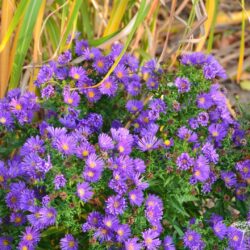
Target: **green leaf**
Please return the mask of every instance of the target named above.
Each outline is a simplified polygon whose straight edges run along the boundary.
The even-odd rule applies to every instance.
[[[25,12],[26,7],[30,0],[22,0],[19,4],[12,19],[7,31],[0,45],[0,53],[3,50],[6,44],[10,38],[14,30],[17,26],[18,25],[21,18]]]
[[[69,17],[68,21],[66,25],[66,29],[63,35],[62,41],[60,47],[60,51],[62,52],[66,43],[67,39],[70,34],[70,33],[72,30],[74,23],[77,19],[79,10],[81,6],[82,2],[82,0],[75,0],[73,3],[72,10]]]
[[[42,2],[41,0],[31,0],[33,1],[29,1],[29,3],[24,14],[24,16],[23,20],[21,24],[20,32],[18,34],[17,49],[14,58],[14,62],[12,68],[10,83],[9,88],[12,89],[17,87],[19,83],[20,78],[22,71],[23,64],[29,47],[32,39],[33,30],[35,25],[36,21]]]
[[[82,25],[84,33],[87,37],[88,39],[92,39],[94,35],[93,29],[89,13],[90,13],[90,10],[88,0],[83,0],[81,10],[81,15],[83,24]]]
[[[52,46],[55,52],[55,50],[56,50],[60,40],[60,32],[58,26],[55,21],[54,19],[50,18],[47,22],[47,28],[46,26],[49,35]]]

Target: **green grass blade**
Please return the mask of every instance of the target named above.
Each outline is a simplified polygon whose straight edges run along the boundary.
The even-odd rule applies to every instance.
[[[208,42],[207,47],[207,52],[210,53],[212,49],[213,45],[214,38],[214,34],[216,22],[217,16],[218,14],[219,0],[215,0],[215,11],[212,22],[210,30]]]
[[[100,86],[102,83],[104,81],[109,77],[119,63],[126,51],[135,33],[139,26],[144,20],[150,8],[150,3],[148,4],[146,4],[146,0],[142,0],[135,22],[132,29],[124,46],[123,49],[108,72],[102,80],[102,81],[92,87],[92,88]]]
[[[93,28],[93,27],[91,23],[90,14],[90,7],[88,1],[89,0],[83,0],[83,2],[81,8],[82,25],[84,35],[89,39],[92,39],[94,35]]]
[[[22,72],[22,67],[29,47],[32,39],[33,31],[37,18],[42,2],[41,0],[32,0],[31,2],[30,0],[24,15],[24,17],[21,26],[20,31],[18,34],[18,39],[17,43],[18,45],[15,53],[13,65],[12,67],[10,83],[9,88],[11,89],[17,87],[19,84],[20,77]]]
[[[73,26],[75,22],[78,17],[78,12],[81,6],[82,2],[82,0],[75,0],[73,3],[71,11],[69,15],[70,15],[67,23],[66,26],[65,32],[64,32],[60,47],[60,52],[62,52],[64,48],[68,37],[73,28]]]
[[[50,38],[51,44],[53,48],[54,51],[56,51],[58,45],[60,40],[60,31],[58,26],[53,18],[50,18],[47,22],[46,28],[49,36]]]
[[[1,42],[0,47],[0,52],[2,51],[7,43],[11,36],[11,35],[19,23],[20,20],[30,0],[22,0],[19,4],[16,10],[15,9],[15,13],[11,22],[5,35],[5,36]]]

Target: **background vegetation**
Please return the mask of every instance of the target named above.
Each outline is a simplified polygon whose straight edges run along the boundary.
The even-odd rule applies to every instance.
[[[165,62],[167,70],[175,66],[175,61],[179,54],[185,51],[203,51],[214,54],[226,69],[230,79],[238,83],[244,89],[250,89],[249,73],[250,61],[250,32],[249,28],[250,12],[250,6],[248,1],[242,0],[145,0],[138,1],[132,0],[29,0],[0,0],[1,8],[0,55],[0,96],[4,97],[6,90],[19,86],[23,89],[27,88],[34,90],[33,84],[41,64],[49,60],[55,59],[60,53],[70,47],[71,41],[67,41],[68,36],[77,31],[81,32],[83,37],[87,39],[89,43],[108,50],[110,44],[117,40],[126,44],[125,49],[134,52],[143,59],[158,57],[158,64]],[[233,85],[233,92],[236,87]],[[241,97],[246,99],[245,95]]]

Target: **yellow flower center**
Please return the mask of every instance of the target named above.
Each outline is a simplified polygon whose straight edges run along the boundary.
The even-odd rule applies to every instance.
[[[135,123],[134,126],[135,128],[139,128],[139,123]]]
[[[118,78],[122,78],[123,77],[123,73],[124,72],[121,71],[117,72],[117,76]]]
[[[244,167],[243,170],[244,173],[248,173],[249,171],[250,170],[246,167]]]
[[[33,238],[32,234],[28,233],[30,234],[27,234],[25,238],[27,238],[25,239],[29,241],[33,240]]]
[[[8,246],[9,245],[9,241],[8,240],[4,240],[3,243],[4,246]]]
[[[86,191],[82,188],[81,187],[78,191],[80,195],[80,196],[84,196],[85,192]]]
[[[12,197],[11,200],[12,203],[16,203],[17,200],[16,197]]]
[[[103,61],[99,60],[98,61],[97,63],[98,67],[103,68],[104,66],[104,65]]]
[[[120,177],[117,173],[114,178],[116,179],[114,180],[119,180],[120,178]]]
[[[198,170],[196,171],[195,172],[195,176],[200,176],[201,174],[202,173]]]
[[[70,241],[69,243],[69,247],[74,247],[75,246],[75,242],[74,241]]]
[[[53,213],[49,212],[47,215],[48,218],[52,218],[53,217]]]
[[[111,82],[107,81],[106,83],[105,81],[105,88],[110,89],[111,87]]]
[[[136,106],[133,106],[132,109],[133,111],[137,111],[138,110]]]
[[[92,98],[96,95],[95,94],[93,91],[89,91],[88,94],[89,97]]]
[[[68,98],[67,101],[70,105],[71,104],[73,103],[73,99],[72,98]]]
[[[78,80],[80,77],[81,76],[77,73],[76,72],[73,76],[74,79]]]
[[[239,238],[236,234],[233,238],[234,241],[238,241],[239,239]]]
[[[89,153],[87,150],[83,150],[82,153],[82,155],[86,157],[87,155],[88,157]]]
[[[169,141],[168,139],[164,141],[164,143],[167,147],[168,146],[171,144],[170,139]]]
[[[134,200],[132,201],[136,200],[136,195],[135,194],[131,194],[130,198],[132,199],[130,200]]]
[[[62,146],[62,149],[66,151],[70,150],[69,149],[69,146],[68,145],[64,143]]]
[[[205,98],[204,97],[200,97],[202,98],[199,98],[199,102],[202,104],[206,103],[205,102]]]
[[[95,168],[96,167],[96,163],[94,162],[90,162],[89,166],[92,168]]]
[[[114,208],[118,208],[119,207],[119,203],[120,202],[116,201],[114,203]]]
[[[15,107],[16,110],[22,110],[22,108],[21,104],[16,104]]]
[[[94,173],[92,171],[88,171],[87,175],[90,177],[93,177],[94,175]]]
[[[212,134],[213,137],[217,137],[218,136],[218,132],[216,131],[215,130]]]
[[[112,222],[111,221],[107,221],[106,224],[107,227],[111,227],[112,226]]]
[[[119,146],[119,148],[118,149],[120,153],[121,151],[121,153],[125,151],[123,150],[125,150],[123,146]]]
[[[0,182],[4,182],[4,178],[1,174],[0,177]]]
[[[123,236],[124,235],[124,231],[121,229],[120,228],[117,232],[119,236]]]
[[[191,235],[188,236],[188,241],[192,241],[193,240],[193,236]]]
[[[22,246],[22,250],[28,250],[28,247],[26,246]]]
[[[21,221],[21,217],[16,217],[15,220],[16,223],[20,223]]]
[[[134,250],[135,249],[133,244],[131,242],[128,246],[128,250]]]
[[[155,82],[151,82],[150,84],[152,88],[153,87],[155,86]]]
[[[1,117],[0,119],[0,123],[5,124],[7,120],[6,119],[5,117]]]
[[[230,181],[230,180],[227,176],[225,179],[226,184],[227,183],[231,182]]]
[[[146,243],[147,244],[151,244],[152,243],[152,239],[148,237],[148,239],[147,237],[145,241]]]

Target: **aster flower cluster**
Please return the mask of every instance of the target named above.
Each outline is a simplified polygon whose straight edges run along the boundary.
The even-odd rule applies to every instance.
[[[0,155],[0,249],[59,249],[66,250],[89,249],[147,249],[151,250],[158,249],[172,250],[177,249],[214,249],[215,245],[236,248],[244,237],[236,227],[230,226],[233,221],[230,212],[233,208],[239,212],[241,218],[246,218],[247,192],[250,181],[250,162],[247,156],[247,133],[233,117],[228,109],[226,97],[216,81],[217,77],[224,77],[225,73],[214,57],[198,53],[184,55],[181,60],[180,71],[174,76],[170,76],[157,68],[155,60],[150,60],[139,67],[139,60],[127,52],[109,77],[104,77],[122,50],[122,45],[114,44],[109,54],[91,46],[77,36],[73,40],[75,45],[72,50],[67,50],[54,61],[42,66],[35,83],[41,94],[40,98],[29,92],[22,93],[17,89],[10,91],[5,98],[0,101],[0,130],[2,137]],[[219,215],[210,217],[212,210],[226,217],[224,222]],[[75,65],[74,57],[81,61]],[[203,230],[201,224],[207,226],[208,230]]]

